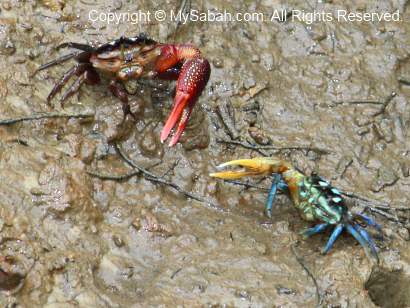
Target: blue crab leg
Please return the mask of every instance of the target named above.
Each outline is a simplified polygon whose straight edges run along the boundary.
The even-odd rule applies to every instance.
[[[305,237],[306,238],[318,233],[323,232],[329,224],[325,223],[321,223],[323,224],[319,224],[311,228],[309,228],[303,231],[302,233],[303,237]]]
[[[378,231],[381,236],[383,235],[382,233],[382,229],[380,225],[375,222],[374,220],[367,216],[363,214],[358,213],[357,215],[363,219],[368,225],[373,227]]]
[[[325,247],[322,252],[324,254],[326,254],[333,246],[336,240],[344,229],[344,225],[342,224],[338,224],[333,231]]]
[[[377,253],[373,252],[368,241],[359,233],[353,225],[349,224],[347,224],[346,227],[348,231],[361,245],[364,249],[366,254],[369,258],[370,260],[369,251],[369,247],[370,249],[371,255],[375,257],[377,261],[379,261]]]
[[[376,246],[373,240],[366,230],[363,228],[359,226],[353,226],[354,228],[358,230],[361,236],[365,239],[369,246],[373,255],[377,257],[377,253]]]
[[[265,209],[265,213],[270,219],[272,216],[272,212],[273,202],[276,196],[277,190],[287,190],[288,187],[279,174],[273,174],[273,180],[270,191],[268,197],[267,203]]]

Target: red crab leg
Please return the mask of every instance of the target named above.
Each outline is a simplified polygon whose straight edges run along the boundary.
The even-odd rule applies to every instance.
[[[208,82],[210,74],[210,66],[208,61],[200,55],[197,49],[189,45],[182,45],[178,46],[168,45],[163,52],[164,62],[167,62],[167,67],[171,62],[174,67],[173,58],[178,62],[175,63],[185,61],[181,68],[180,74],[177,81],[176,92],[173,108],[165,124],[160,137],[161,142],[164,142],[168,137],[172,129],[176,126],[176,130],[174,135],[169,144],[169,146],[176,145],[186,126],[196,101]],[[164,66],[160,69],[164,70]]]

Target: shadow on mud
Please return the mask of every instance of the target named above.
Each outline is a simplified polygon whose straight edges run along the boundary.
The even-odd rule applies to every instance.
[[[365,284],[365,288],[368,292],[371,299],[376,305],[385,308],[391,308],[410,307],[410,276],[409,276],[402,272],[390,272],[382,270],[376,270],[371,275],[369,279]]]

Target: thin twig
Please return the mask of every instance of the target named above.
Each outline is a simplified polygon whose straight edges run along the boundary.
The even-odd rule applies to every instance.
[[[391,210],[404,211],[410,211],[410,207],[400,206],[396,207],[392,207],[390,208]],[[374,206],[377,208],[381,208],[381,206]]]
[[[186,191],[178,185],[169,181],[160,178],[156,175],[141,167],[140,167],[127,157],[120,147],[116,143],[115,145],[116,150],[119,154],[129,165],[138,170],[143,174],[144,178],[150,181],[168,186],[172,188],[181,194],[188,198],[190,198],[200,202],[205,203],[214,208],[219,210],[223,210],[223,208],[209,201],[204,198],[192,193]]]
[[[13,143],[17,143],[17,144],[25,146],[29,146],[28,142],[25,140],[18,138],[14,138],[12,139],[6,140],[6,142]]]
[[[165,173],[161,175],[161,178],[163,178],[167,176],[172,171],[176,168],[180,161],[179,157],[168,169]]]
[[[181,0],[181,3],[177,11],[178,15],[180,13],[185,15],[188,18],[185,20],[189,20],[189,17],[191,13],[191,0]],[[178,20],[178,21],[176,24],[174,31],[170,34],[167,36],[170,37],[172,36],[172,39],[175,41],[179,29],[182,23],[182,20]]]
[[[216,139],[216,142],[219,143],[226,144],[237,145],[247,149],[250,149],[256,151],[262,155],[267,156],[269,156],[269,153],[266,152],[254,145],[238,141],[221,139]]]
[[[118,144],[114,144],[115,149],[122,159],[130,166],[135,169],[139,170],[144,176],[154,178],[154,179],[158,177],[157,176],[146,169],[135,164],[131,159],[127,157]]]
[[[410,86],[410,80],[406,79],[403,77],[399,77],[398,80],[399,82],[405,85]]]
[[[183,268],[178,268],[170,277],[170,279],[174,279],[175,277]]]
[[[374,205],[374,208],[377,208],[383,210],[400,211],[410,211],[410,207],[400,206],[396,206],[392,207],[383,205]]]
[[[298,255],[296,251],[294,243],[293,245],[292,243],[291,248],[292,252],[294,255],[297,261],[302,267],[314,283],[316,290],[317,303],[317,307],[319,307],[321,306],[323,301],[322,292],[321,292],[318,284],[316,279],[309,269],[306,265],[303,258]]]
[[[238,139],[240,135],[238,131],[235,126],[235,117],[234,112],[235,112],[230,102],[231,101],[224,101],[216,107],[215,113],[219,116],[219,118],[226,129],[228,134],[231,138],[232,139]]]
[[[10,125],[21,122],[25,121],[29,121],[45,119],[54,118],[83,118],[94,117],[95,114],[90,112],[84,113],[77,113],[79,114],[71,113],[67,113],[51,112],[49,113],[36,113],[29,116],[14,118],[0,120],[0,125]]]
[[[269,191],[270,189],[266,187],[260,186],[246,182],[243,182],[235,180],[224,180],[225,182],[246,187],[247,188],[253,188],[266,191]]]
[[[260,150],[267,150],[284,151],[288,150],[305,151],[311,151],[315,152],[319,154],[329,154],[333,153],[330,150],[313,147],[305,146],[282,146],[284,147],[269,145],[265,145],[261,146],[253,144],[248,144],[240,141],[230,140],[221,139],[217,139],[216,142],[225,144],[229,144],[238,145],[248,149],[259,151]]]
[[[182,0],[178,12],[184,13],[188,15],[187,21],[188,19],[189,21],[189,17],[191,12],[191,0]],[[176,30],[174,31],[177,31],[179,26],[181,25],[181,20],[178,20]]]
[[[219,205],[209,201],[202,197],[190,192],[184,190],[183,188],[176,184],[161,178],[160,177],[144,168],[141,167],[134,163],[122,150],[118,144],[114,144],[115,148],[117,152],[124,161],[131,167],[137,171],[129,173],[122,175],[103,175],[93,171],[87,171],[92,176],[98,177],[105,180],[114,180],[118,181],[126,179],[136,175],[141,174],[145,179],[154,183],[160,184],[171,187],[179,193],[188,198],[195,200],[199,202],[204,203],[213,208],[223,212],[229,211],[225,209]]]
[[[389,203],[385,203],[380,201],[372,200],[362,196],[349,192],[345,192],[341,191],[342,195],[352,199],[356,199],[361,201],[357,205],[364,207],[364,211],[368,210],[374,213],[384,217],[389,220],[396,223],[401,224],[405,224],[402,219],[399,218],[395,212],[396,211],[410,211],[410,208],[402,206],[400,207],[391,207]],[[394,215],[389,213],[388,211],[393,212]]]
[[[391,101],[397,94],[393,91],[383,100],[363,100],[343,101],[337,101],[332,103],[335,105],[341,105],[345,104],[354,105],[361,105],[365,104],[376,105],[381,105],[382,107],[379,112],[377,112],[374,116],[384,113],[387,107]]]
[[[333,102],[333,104],[338,105],[348,104],[351,105],[361,105],[365,104],[378,105],[383,105],[383,102],[379,101],[371,100],[356,100],[352,101],[339,101]]]
[[[392,221],[396,223],[402,224],[402,223],[397,216],[394,216],[384,211],[374,208],[370,206],[365,206],[365,209],[369,209],[370,211],[378,214],[388,219],[388,220]]]
[[[103,174],[93,171],[86,171],[86,173],[93,177],[100,178],[98,179],[105,180],[122,181],[130,179],[130,178],[141,174],[142,173],[138,170],[133,172],[132,172],[121,175],[115,175]]]
[[[375,117],[379,115],[384,113],[386,110],[388,106],[392,100],[397,94],[397,93],[393,91],[383,102],[382,107],[378,112],[373,115],[373,117]]]
[[[342,191],[341,190],[341,194],[352,199],[356,199],[367,202],[368,203],[372,203],[372,204],[376,203],[381,207],[385,207],[385,209],[390,209],[389,203],[387,203],[375,200],[372,200],[368,198],[357,194],[352,192]]]

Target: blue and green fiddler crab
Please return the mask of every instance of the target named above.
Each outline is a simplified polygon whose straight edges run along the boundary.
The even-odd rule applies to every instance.
[[[307,176],[298,171],[289,163],[280,159],[271,157],[258,157],[251,159],[242,159],[229,161],[218,166],[220,168],[231,166],[238,166],[244,168],[241,170],[234,170],[211,173],[209,176],[229,180],[239,179],[245,176],[256,176],[261,175],[268,176],[272,176],[273,182],[270,190],[266,207],[266,212],[267,216],[271,217],[272,205],[278,190],[280,190],[288,193],[294,205],[298,210],[304,220],[309,221],[319,221],[320,223],[313,227],[303,230],[302,235],[306,238],[323,231],[330,226],[334,226],[334,229],[327,243],[322,252],[325,254],[331,249],[334,243],[343,230],[347,230],[361,245],[364,249],[368,257],[373,256],[378,263],[378,256],[375,243],[370,235],[365,229],[366,226],[370,226],[376,229],[380,235],[382,234],[381,227],[371,218],[359,213],[355,214],[350,212],[340,191],[323,178],[315,174]]]

